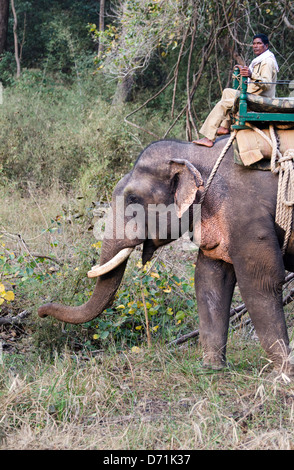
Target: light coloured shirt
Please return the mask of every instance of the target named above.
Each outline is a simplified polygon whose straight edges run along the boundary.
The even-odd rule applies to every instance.
[[[273,98],[275,97],[276,85],[271,82],[276,82],[277,77],[277,73],[276,62],[270,57],[269,57],[256,64],[253,68],[251,79],[248,85],[247,92],[256,94],[268,97]],[[265,83],[269,81],[271,83]]]

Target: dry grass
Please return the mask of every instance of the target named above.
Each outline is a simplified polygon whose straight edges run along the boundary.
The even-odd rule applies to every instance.
[[[269,382],[250,371],[229,371],[219,374],[204,373],[199,366],[199,351],[192,346],[181,350],[170,351],[162,347],[150,350],[142,350],[138,353],[125,352],[120,354],[100,353],[86,361],[68,353],[62,357],[57,357],[52,365],[38,363],[32,364],[25,374],[16,365],[4,372],[0,406],[1,422],[2,449],[156,449],[160,450],[201,449],[290,449],[294,445],[293,422],[293,389]]]
[[[20,193],[10,188],[5,188],[0,191],[1,205],[0,232],[4,238],[3,241],[14,249],[18,247],[19,251],[23,251],[26,248],[33,252],[38,252],[44,254],[52,253],[56,257],[64,257],[64,249],[68,243],[73,244],[77,243],[81,238],[81,227],[75,222],[75,217],[79,215],[79,201],[54,186],[46,195],[29,184],[27,192],[22,197]],[[59,219],[63,220],[66,230],[60,230],[56,235],[55,231],[58,227],[56,223]],[[22,239],[28,245],[26,246],[20,243]],[[18,234],[22,237],[17,239]]]

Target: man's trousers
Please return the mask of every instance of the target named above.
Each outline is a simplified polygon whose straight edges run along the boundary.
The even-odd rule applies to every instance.
[[[208,116],[199,132],[209,139],[214,141],[216,137],[218,128],[221,126],[229,129],[230,125],[230,118],[229,113],[233,107],[234,101],[238,90],[227,88],[223,90],[223,91],[221,100],[217,103]]]

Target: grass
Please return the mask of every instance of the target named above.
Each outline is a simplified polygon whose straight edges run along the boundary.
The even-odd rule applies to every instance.
[[[44,364],[36,357],[26,366],[11,358],[4,362],[5,375],[2,379],[1,422],[2,449],[113,449],[138,450],[247,449],[289,449],[293,447],[293,390],[267,381],[260,377],[257,370],[230,370],[220,373],[205,372],[199,365],[200,351],[192,344],[180,350],[170,350],[166,347],[144,348],[138,353],[109,351],[82,358],[67,351],[55,358],[52,364]]]
[[[52,252],[60,260],[66,261],[60,271],[62,276],[52,275],[41,283],[31,281],[15,286],[16,300],[6,307],[12,315],[24,307],[32,310],[29,322],[22,327],[1,327],[0,338],[5,343],[0,366],[0,449],[63,449],[186,450],[201,449],[210,450],[294,449],[293,419],[294,415],[294,390],[292,385],[274,383],[268,379],[269,364],[257,340],[248,327],[230,330],[228,345],[228,361],[230,365],[225,371],[216,373],[201,368],[201,349],[196,339],[179,346],[173,346],[161,340],[160,334],[152,336],[152,345],[148,348],[146,338],[142,336],[138,348],[131,349],[125,341],[121,343],[109,336],[105,341],[93,341],[91,329],[81,326],[67,326],[51,319],[41,320],[36,316],[36,307],[48,297],[74,304],[90,287],[84,278],[89,262],[87,253],[91,252],[92,234],[85,229],[89,221],[86,215],[69,223],[63,218],[60,231],[42,231],[60,214],[76,204],[74,197],[57,191],[41,198],[37,189],[32,188],[27,197],[7,190],[2,196],[1,221],[3,231],[21,234],[30,250]],[[173,251],[168,248],[161,254],[169,270],[172,258],[174,272],[191,277],[190,267],[186,273],[187,260],[193,259],[193,252],[182,252],[182,259],[174,259]],[[171,297],[166,293],[167,309],[179,301],[180,287]],[[8,249],[21,250],[19,242],[5,235]],[[121,289],[125,292],[132,277],[132,266]],[[190,330],[193,326],[190,319],[186,318]],[[185,295],[191,300],[193,295],[188,291]],[[241,301],[236,293],[236,302]]]

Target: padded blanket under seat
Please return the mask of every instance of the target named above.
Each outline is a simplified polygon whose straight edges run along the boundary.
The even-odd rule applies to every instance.
[[[281,98],[277,97],[273,98],[264,97],[264,96],[247,93],[246,102],[247,100],[248,110],[253,112],[278,113],[294,113],[294,97],[286,97]],[[239,108],[240,94],[239,92],[235,99],[233,110],[233,114],[237,113]]]
[[[236,137],[236,143],[234,148],[235,162],[245,166],[252,166],[257,169],[270,169],[270,161],[272,152],[272,148],[268,142],[258,133],[252,129],[243,129],[238,131]],[[277,139],[279,144],[279,149],[282,154],[288,149],[294,149],[294,125],[289,129],[283,129],[284,125],[275,125]],[[270,138],[269,128],[267,127],[260,129]]]

